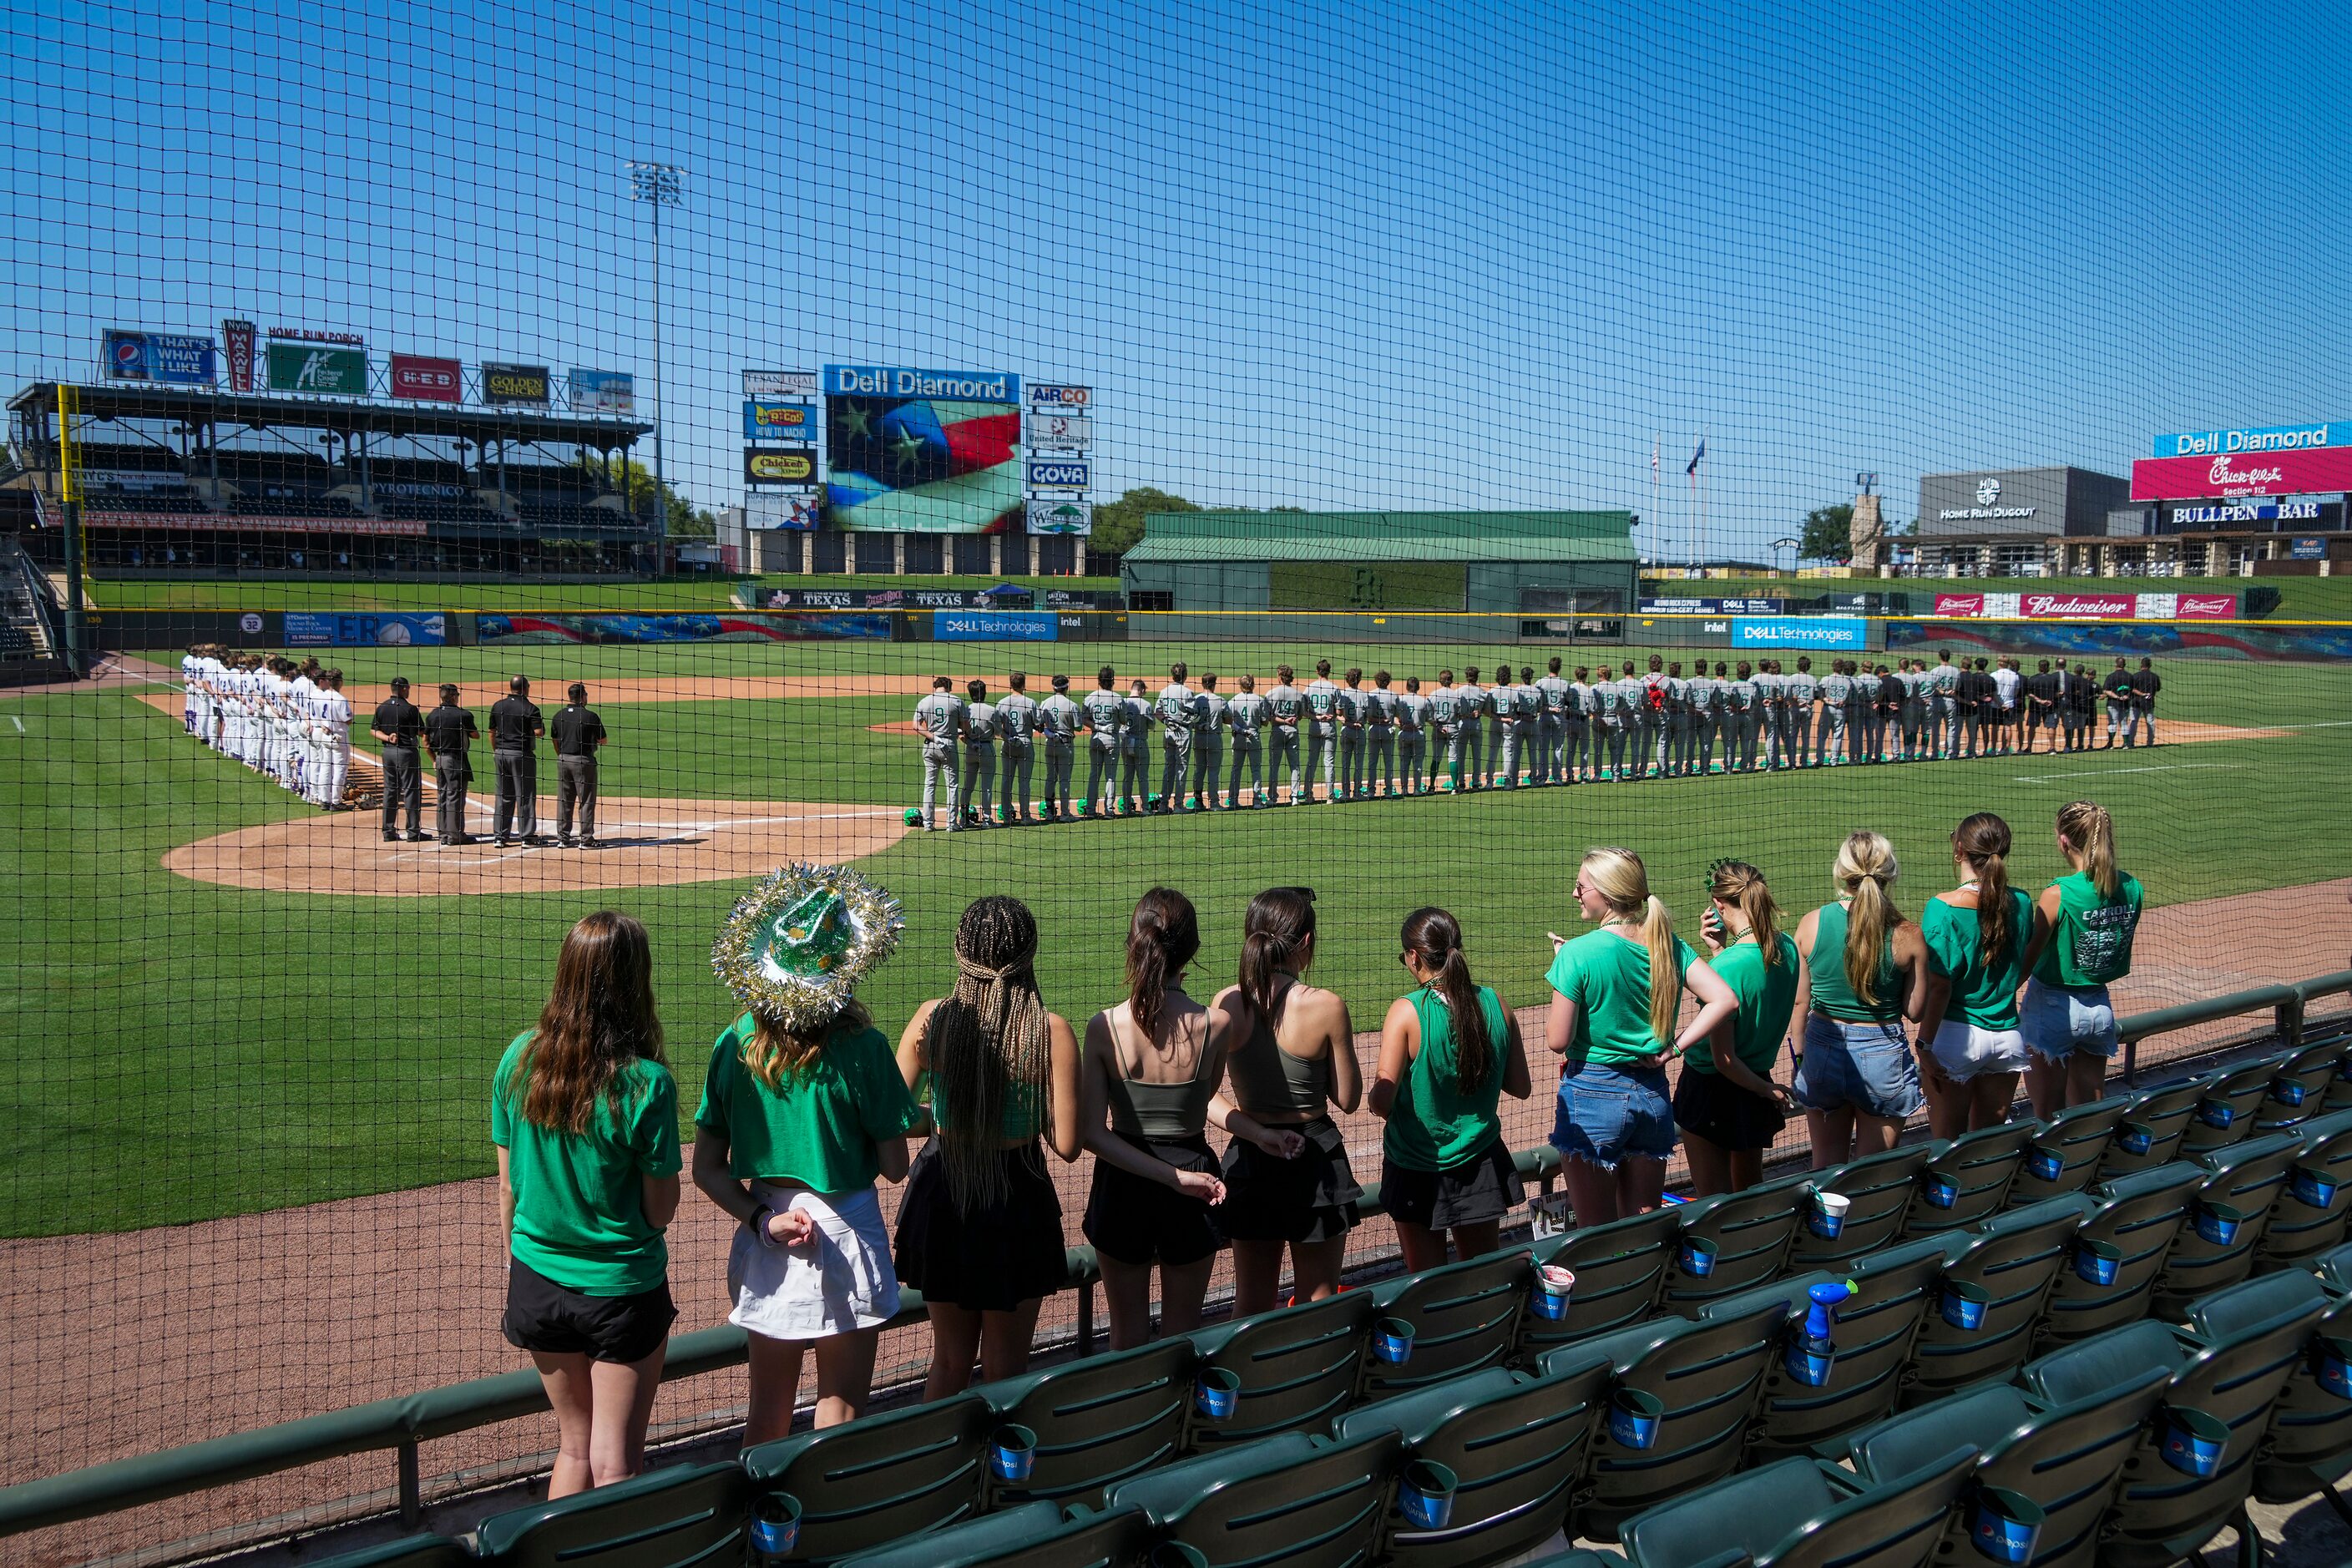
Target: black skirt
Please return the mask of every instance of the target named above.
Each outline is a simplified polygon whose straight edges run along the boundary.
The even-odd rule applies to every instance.
[[[1734,1084],[1717,1073],[1698,1071],[1686,1067],[1680,1076],[1672,1101],[1675,1120],[1679,1129],[1728,1152],[1744,1152],[1769,1148],[1784,1127],[1787,1118],[1775,1100],[1760,1098]]]
[[[963,1211],[954,1203],[936,1137],[927,1142],[913,1161],[894,1241],[896,1272],[900,1282],[921,1292],[927,1300],[949,1303],[971,1311],[1008,1310],[1061,1289],[1067,1280],[1060,1203],[1037,1142],[996,1152],[1008,1191],[995,1202]]]
[[[1129,1266],[1190,1264],[1209,1257],[1219,1249],[1223,1239],[1211,1205],[1165,1184],[1120,1169],[1097,1156],[1082,1230],[1099,1255]],[[1163,1142],[1118,1134],[1138,1149],[1181,1170],[1215,1175],[1219,1167],[1203,1137]]]
[[[1438,1172],[1421,1171],[1384,1159],[1381,1184],[1381,1206],[1396,1220],[1437,1231],[1498,1220],[1525,1200],[1525,1189],[1507,1150],[1499,1139],[1482,1152],[1453,1167]]]
[[[1359,1202],[1363,1192],[1352,1170],[1343,1135],[1328,1116],[1318,1116],[1303,1123],[1272,1129],[1298,1131],[1307,1142],[1297,1158],[1286,1160],[1267,1154],[1245,1140],[1234,1138],[1223,1152],[1223,1171],[1227,1200],[1214,1211],[1216,1222],[1228,1239],[1314,1244],[1341,1237],[1360,1222]]]

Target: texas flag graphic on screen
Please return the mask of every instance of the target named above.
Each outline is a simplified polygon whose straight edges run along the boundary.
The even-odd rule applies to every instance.
[[[837,392],[844,381],[828,366],[826,500],[834,524],[848,530],[979,533],[1004,531],[1020,515],[1024,496],[1019,456],[1020,416],[1017,401]],[[935,375],[941,373],[875,373],[885,375]],[[959,390],[978,378],[956,378]]]

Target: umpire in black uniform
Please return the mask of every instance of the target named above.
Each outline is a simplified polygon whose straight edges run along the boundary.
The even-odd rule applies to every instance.
[[[493,836],[496,845],[505,847],[512,838],[530,843],[536,831],[536,739],[545,732],[540,709],[529,700],[530,682],[519,675],[509,681],[509,695],[492,705],[489,717],[496,775]]]
[[[421,842],[421,792],[422,781],[417,745],[423,728],[423,714],[407,698],[410,682],[404,677],[394,677],[390,684],[392,695],[374,710],[370,731],[382,747],[383,780],[382,832],[384,842],[399,841],[401,835],[395,831],[396,820],[404,808],[406,842]]]
[[[437,837],[444,846],[470,844],[473,840],[466,832],[467,796],[471,776],[468,742],[479,734],[471,712],[458,704],[459,689],[454,684],[444,684],[439,689],[440,703],[425,720],[425,735],[435,760],[437,803]]]
[[[551,731],[559,773],[557,802],[556,840],[559,846],[572,847],[574,813],[577,807],[579,826],[578,847],[598,848],[594,826],[598,783],[597,752],[608,737],[599,716],[586,706],[587,688],[582,683],[572,683],[567,689],[568,703],[552,721]]]

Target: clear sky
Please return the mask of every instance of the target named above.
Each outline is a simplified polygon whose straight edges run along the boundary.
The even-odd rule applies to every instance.
[[[911,4],[194,3],[34,0],[7,9],[8,233],[0,375],[90,374],[104,326],[215,331],[222,316],[363,331],[372,348],[635,371],[650,394],[652,254],[646,213],[626,201],[626,159],[680,163],[688,183],[662,245],[668,469],[703,504],[739,499],[739,369],[857,363],[1007,371],[1097,387],[1097,498],[1150,483],[1214,504],[1492,508],[1622,504],[1650,514],[1653,434],[1663,435],[1664,502],[1644,547],[1678,558],[1687,537],[1683,466],[1705,431],[1713,552],[1757,552],[1866,468],[1883,474],[1892,517],[1912,516],[1920,472],[2073,462],[2122,473],[2160,431],[2351,416],[2352,16],[2341,4],[1918,6],[1747,4],[1206,5],[1040,0]]]

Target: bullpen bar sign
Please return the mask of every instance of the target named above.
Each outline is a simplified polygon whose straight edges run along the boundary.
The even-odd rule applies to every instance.
[[[455,358],[414,355],[395,353],[390,355],[389,379],[392,395],[396,398],[456,404],[462,400],[462,363]]]
[[[816,482],[816,466],[814,447],[749,447],[744,450],[744,480],[748,484],[812,485]]]
[[[2229,455],[2139,459],[2133,463],[2132,500],[2160,500],[2325,493],[2352,489],[2352,447]]]
[[[485,363],[480,369],[481,402],[490,405],[548,407],[551,402],[551,374],[547,366]]]

